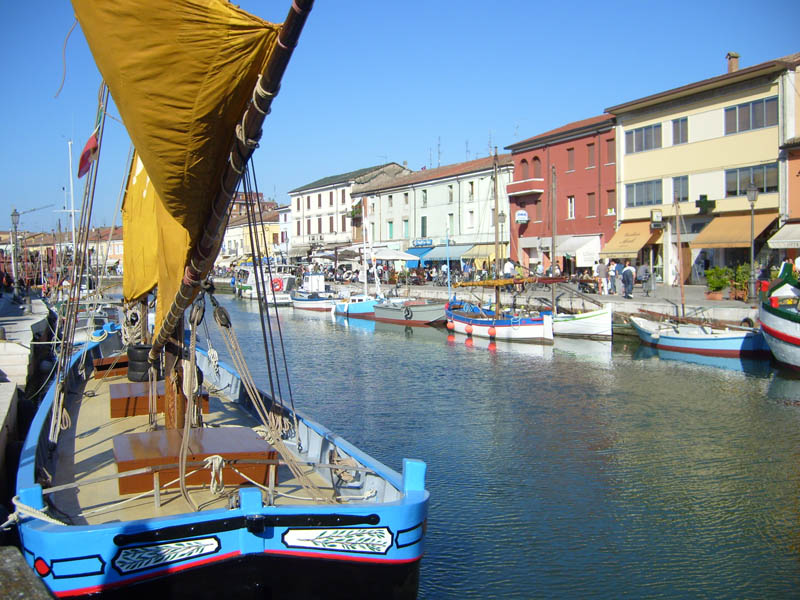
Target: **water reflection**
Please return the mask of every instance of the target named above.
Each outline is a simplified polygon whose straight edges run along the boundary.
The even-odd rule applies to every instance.
[[[769,377],[775,369],[770,359],[760,359],[740,357],[730,357],[708,356],[694,353],[670,351],[641,344],[634,354],[634,360],[655,362],[664,361],[674,361],[706,367],[736,371],[759,377]]]

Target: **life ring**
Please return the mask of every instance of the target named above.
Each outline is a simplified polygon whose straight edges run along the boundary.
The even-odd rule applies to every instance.
[[[409,306],[405,306],[404,309],[404,317],[406,320],[410,320],[413,316],[413,314],[412,310]]]
[[[348,281],[350,280],[352,276],[352,271],[350,270],[346,270],[348,271],[345,271],[342,277],[343,277],[343,280]]]
[[[283,290],[283,281],[281,278],[277,278],[272,280],[271,285],[273,291],[275,292],[279,292]]]

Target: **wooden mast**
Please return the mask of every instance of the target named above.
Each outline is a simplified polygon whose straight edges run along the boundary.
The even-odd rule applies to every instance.
[[[221,184],[212,206],[212,211],[201,238],[194,248],[185,268],[183,280],[149,353],[149,362],[154,363],[181,320],[184,312],[193,301],[218,252],[227,222],[227,214],[232,198],[238,187],[248,160],[254,151],[261,134],[261,126],[280,87],[280,83],[309,13],[313,5],[313,0],[293,0],[288,16],[281,28],[275,48],[269,58],[253,95],[253,100],[245,112],[237,129],[237,135],[221,180]]]
[[[501,269],[499,247],[498,227],[499,221],[498,217],[499,211],[498,188],[498,160],[497,147],[495,147],[493,160],[494,200],[494,226],[495,248],[495,279],[501,279]],[[501,290],[499,284],[495,288],[495,307],[496,305],[495,315],[499,315],[501,307]]]

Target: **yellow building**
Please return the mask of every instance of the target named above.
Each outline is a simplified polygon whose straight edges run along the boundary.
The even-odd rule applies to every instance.
[[[786,141],[796,137],[800,103],[798,98],[796,73],[800,60],[799,53],[740,70],[738,54],[728,53],[728,72],[722,75],[605,109],[617,118],[617,231],[602,250],[605,257],[631,258],[639,264],[652,261],[657,275],[669,284],[677,283],[679,235],[681,242],[685,281],[702,284],[706,267],[750,264],[751,222],[753,226],[756,263],[778,260],[776,250],[771,257],[767,241],[788,218],[788,153],[780,148]],[[747,191],[751,184],[759,191],[751,212]]]

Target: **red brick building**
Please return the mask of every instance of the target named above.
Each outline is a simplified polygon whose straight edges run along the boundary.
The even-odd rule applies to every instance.
[[[507,187],[510,207],[510,257],[529,267],[541,262],[546,269],[551,263],[551,240],[553,233],[553,198],[555,198],[556,252],[562,272],[571,273],[594,264],[603,245],[614,234],[616,217],[616,181],[614,116],[604,114],[567,125],[508,146],[514,162],[514,179]]]

